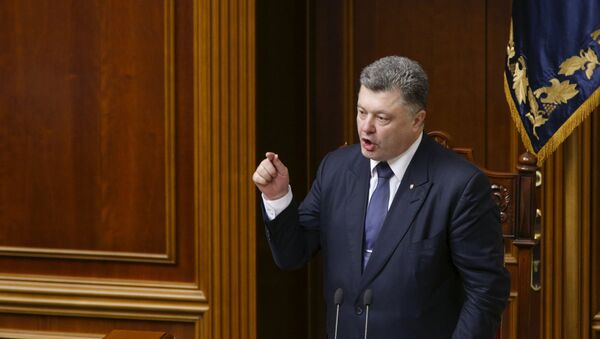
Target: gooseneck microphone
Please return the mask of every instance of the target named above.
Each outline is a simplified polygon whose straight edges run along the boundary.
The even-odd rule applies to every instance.
[[[336,306],[335,328],[334,331],[334,339],[337,339],[338,325],[340,306],[342,304],[343,298],[343,292],[342,288],[337,288],[334,294],[334,303]]]
[[[371,289],[367,289],[364,294],[363,297],[363,302],[365,306],[365,326],[364,339],[367,339],[368,331],[369,310],[370,306],[372,303],[372,291]]]

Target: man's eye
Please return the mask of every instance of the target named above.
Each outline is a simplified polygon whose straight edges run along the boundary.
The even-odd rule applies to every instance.
[[[385,117],[379,116],[377,118],[378,121],[385,122],[389,121],[389,119]]]

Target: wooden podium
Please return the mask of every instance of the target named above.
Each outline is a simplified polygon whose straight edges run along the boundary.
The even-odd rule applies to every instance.
[[[103,338],[106,339],[174,339],[174,336],[165,332],[140,331],[120,330],[112,330],[108,335]]]

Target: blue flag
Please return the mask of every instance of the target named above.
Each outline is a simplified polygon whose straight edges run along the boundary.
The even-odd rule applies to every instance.
[[[513,0],[512,18],[505,70],[505,92],[514,121],[528,151],[537,155],[540,163],[555,150],[566,137],[597,107],[600,99],[600,0]]]

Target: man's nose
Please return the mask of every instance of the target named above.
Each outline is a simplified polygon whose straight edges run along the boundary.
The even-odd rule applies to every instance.
[[[367,116],[362,122],[361,127],[362,131],[366,133],[370,133],[374,132],[375,128],[374,120],[371,116]]]

